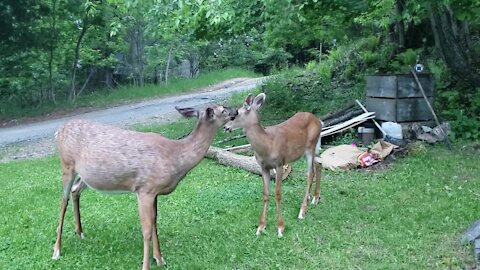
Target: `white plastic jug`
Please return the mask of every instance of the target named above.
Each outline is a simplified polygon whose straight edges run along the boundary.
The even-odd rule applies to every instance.
[[[400,124],[393,122],[385,122],[381,124],[382,129],[385,131],[386,135],[388,135],[391,137],[401,140],[403,139],[402,130],[402,128]]]

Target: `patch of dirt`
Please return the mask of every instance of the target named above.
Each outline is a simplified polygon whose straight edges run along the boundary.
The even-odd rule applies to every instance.
[[[16,144],[12,144],[5,146],[0,147],[0,163],[6,163],[11,161],[20,160],[28,160],[40,158],[50,155],[54,154],[56,150],[54,140],[54,138],[45,138],[40,140],[23,142]]]

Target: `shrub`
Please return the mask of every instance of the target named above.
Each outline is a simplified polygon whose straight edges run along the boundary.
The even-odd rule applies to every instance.
[[[352,102],[363,94],[364,87],[362,83],[357,84],[341,82],[334,80],[326,80],[317,72],[298,69],[289,69],[277,75],[262,86],[262,90],[267,94],[267,106],[262,110],[262,114],[265,119],[269,119],[273,121],[287,118],[299,111],[306,111],[311,112],[319,116],[325,115],[329,112],[337,110],[347,104]]]

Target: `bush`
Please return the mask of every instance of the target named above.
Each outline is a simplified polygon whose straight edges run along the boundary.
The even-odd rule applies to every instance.
[[[273,48],[267,47],[263,41],[263,36],[253,29],[252,31],[247,34],[236,36],[226,40],[221,39],[216,42],[211,42],[203,49],[202,54],[204,61],[201,62],[201,68],[207,70],[212,70],[233,67],[245,68],[266,75],[270,74],[274,70],[280,69],[288,66],[288,61],[293,57],[282,48]]]
[[[290,69],[276,75],[273,79],[268,80],[261,90],[267,94],[267,106],[262,111],[263,118],[272,120],[272,121],[285,119],[291,116],[298,111],[304,111],[311,112],[319,116],[321,116],[333,111],[337,110],[359,98],[363,95],[364,84],[360,83],[357,84],[341,82],[334,80],[330,81],[325,79],[317,72],[297,69]]]
[[[455,111],[455,117],[452,122],[453,138],[461,138],[469,140],[480,140],[480,117],[470,116],[466,116],[461,110]]]
[[[466,93],[460,89],[453,88],[449,90],[442,89],[438,91],[438,96],[437,107],[441,108],[440,112],[444,119],[448,120],[452,123],[453,137],[456,138],[461,138],[469,140],[480,140],[480,88],[478,88],[472,93]]]

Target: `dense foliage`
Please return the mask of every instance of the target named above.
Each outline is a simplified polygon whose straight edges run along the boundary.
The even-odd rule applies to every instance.
[[[6,105],[30,107],[66,99],[74,102],[84,92],[116,89],[120,85],[131,84],[140,86],[153,83],[167,83],[174,76],[196,76],[200,71],[236,66],[250,69],[263,74],[270,74],[294,66],[305,68],[299,75],[292,75],[289,84],[308,86],[288,95],[299,95],[303,90],[320,103],[322,98],[343,93],[361,93],[365,75],[377,73],[406,73],[417,62],[424,64],[427,72],[435,74],[437,94],[437,107],[444,118],[453,120],[457,133],[469,138],[479,138],[480,86],[480,2],[471,0],[374,0],[282,1],[264,0],[235,1],[231,0],[206,1],[200,0],[147,1],[131,0],[85,0],[81,1],[63,0],[8,0],[0,2],[0,104],[0,114]],[[307,110],[318,111],[311,105],[307,105]]]

